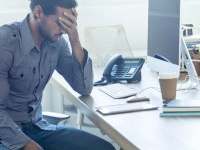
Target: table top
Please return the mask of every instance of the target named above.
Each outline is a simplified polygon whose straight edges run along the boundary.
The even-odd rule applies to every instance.
[[[94,88],[90,96],[81,96],[72,90],[69,86],[59,74],[55,72],[51,81],[52,84],[61,91],[64,95],[68,97],[73,104],[87,117],[98,127],[104,132],[125,150],[142,149],[163,150],[168,149],[166,150],[172,149],[191,150],[199,149],[200,145],[199,141],[200,137],[200,117],[160,117],[159,114],[162,109],[162,102],[161,94],[158,90],[159,86],[157,75],[157,73],[150,70],[145,64],[142,69],[142,81],[138,83],[126,84],[125,85],[135,89],[136,91],[141,92],[141,94],[150,98],[151,103],[159,106],[159,109],[146,111],[134,112],[120,114],[110,115],[102,115],[96,111],[96,107],[100,106],[104,106],[116,104],[122,104],[126,103],[126,99],[114,99],[100,91],[98,86]],[[198,99],[200,95],[198,89],[191,90],[177,91],[177,99]]]

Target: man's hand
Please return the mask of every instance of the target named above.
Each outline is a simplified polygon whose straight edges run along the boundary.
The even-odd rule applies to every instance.
[[[68,34],[70,39],[72,40],[74,40],[70,42],[72,42],[76,40],[78,39],[77,24],[77,17],[78,13],[76,12],[75,8],[71,8],[73,9],[69,9],[63,13],[63,17],[59,17],[59,22],[62,27],[62,31],[63,33],[67,33]]]
[[[40,145],[35,142],[31,140],[32,141],[30,141],[21,149],[24,150],[43,150],[43,149]]]
[[[74,55],[75,55],[78,61],[82,64],[84,57],[84,53],[80,42],[78,33],[77,28],[77,17],[78,13],[76,12],[75,8],[74,8],[66,10],[63,14],[63,17],[59,17],[59,22],[62,27],[62,31],[63,33],[67,33],[68,34],[72,49],[73,56]]]

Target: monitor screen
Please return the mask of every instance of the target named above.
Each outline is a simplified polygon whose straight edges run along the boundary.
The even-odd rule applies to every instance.
[[[147,58],[147,63],[150,68],[158,72],[177,72],[178,76],[179,75],[180,69],[180,54],[181,24],[180,26],[181,10],[181,0],[149,0],[148,19],[148,34],[147,53],[148,57]],[[163,61],[160,59],[154,58],[155,55],[160,55],[170,61],[170,63],[165,61]]]

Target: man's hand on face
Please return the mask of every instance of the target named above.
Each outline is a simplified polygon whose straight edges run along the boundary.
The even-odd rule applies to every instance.
[[[74,36],[74,34],[77,34],[77,17],[78,13],[76,12],[75,8],[70,9],[69,11],[65,11],[63,15],[63,17],[59,17],[59,22],[62,27],[62,31],[63,33],[67,33],[70,36]]]
[[[61,29],[63,33],[67,33],[69,37],[69,38],[73,53],[79,62],[82,63],[84,58],[84,53],[80,42],[79,39],[77,28],[77,15],[78,15],[75,9],[76,8],[71,8],[73,9],[69,9],[65,11],[64,12],[62,17],[59,17],[59,23],[62,29]]]

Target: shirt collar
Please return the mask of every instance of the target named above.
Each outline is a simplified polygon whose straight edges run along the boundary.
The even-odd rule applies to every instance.
[[[24,17],[24,20],[22,20],[20,27],[21,32],[22,44],[23,49],[24,53],[25,54],[29,52],[35,47],[36,47],[34,42],[33,39],[31,31],[29,25],[28,20],[28,16],[30,15],[27,15],[25,19]]]
[[[28,21],[29,13],[24,20],[22,20],[20,28],[21,32],[22,43],[24,54],[25,54],[29,53],[32,49],[36,47],[36,46],[33,39],[31,31],[29,25]],[[48,44],[49,46],[53,46],[55,48],[58,43],[58,41],[54,42],[45,41],[49,43]]]

